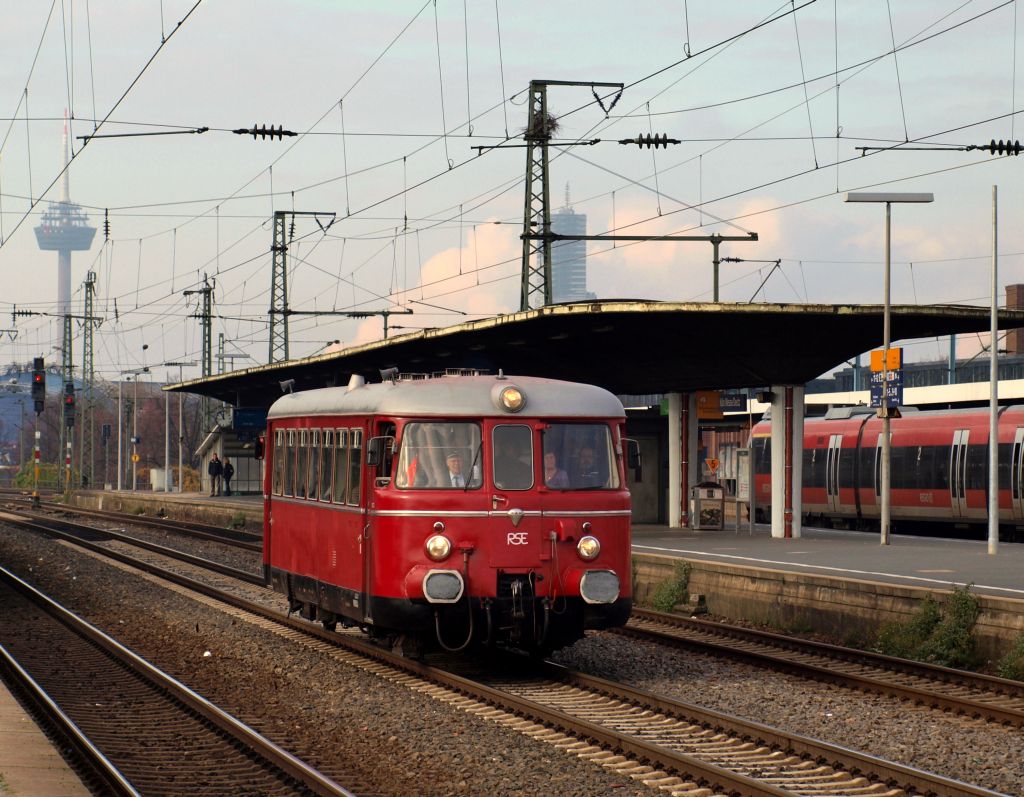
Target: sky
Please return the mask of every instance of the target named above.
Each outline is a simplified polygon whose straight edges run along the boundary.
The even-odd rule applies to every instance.
[[[50,201],[59,199],[65,109],[71,117],[70,194],[99,229],[91,249],[72,256],[73,312],[81,314],[85,273],[96,274],[95,370],[105,379],[147,365],[162,379],[162,363],[201,360],[196,295],[205,275],[214,287],[214,358],[221,333],[230,370],[267,362],[273,212],[302,210],[289,234],[289,306],[299,311],[413,311],[389,318],[395,335],[518,310],[528,88],[531,80],[623,83],[623,91],[551,85],[547,103],[560,125],[550,164],[552,206],[587,214],[589,234],[759,235],[758,242],[723,243],[721,255],[746,261],[722,264],[722,301],[882,303],[884,206],[843,203],[845,191],[933,192],[935,203],[893,207],[892,303],[989,305],[993,185],[998,187],[1000,301],[1006,284],[1024,282],[1023,159],[959,148],[1024,137],[1018,124],[1020,15],[1017,2],[920,0],[741,2],[564,3],[498,0],[372,3],[337,0],[136,0],[0,0],[0,331],[0,363],[59,358],[56,253],[39,251],[33,230]],[[600,299],[712,300],[711,245],[702,242],[588,243],[588,288]],[[381,339],[382,318],[298,315],[290,319],[290,356]],[[908,361],[945,358],[948,340],[909,341]],[[656,151],[617,143],[652,131],[682,142]],[[296,136],[262,141],[230,130],[278,124]],[[960,337],[960,356],[977,353],[986,336]],[[209,132],[79,139],[83,136],[196,130]],[[76,322],[74,361],[81,361],[81,328]],[[15,308],[43,315],[11,317]]]

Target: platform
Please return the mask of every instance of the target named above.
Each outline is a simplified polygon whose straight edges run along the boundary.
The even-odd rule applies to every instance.
[[[88,797],[90,793],[35,723],[25,712],[4,684],[0,681],[0,797]]]
[[[673,577],[674,563],[682,559],[690,563],[689,592],[703,597],[711,614],[765,623],[783,630],[812,630],[856,644],[872,640],[883,623],[910,619],[927,594],[941,600],[955,589],[967,586],[978,597],[982,612],[975,629],[980,654],[995,660],[1024,634],[1024,544],[1000,543],[996,555],[988,555],[986,542],[893,534],[889,545],[880,545],[878,533],[804,528],[800,538],[772,539],[768,525],[758,524],[752,529],[707,531],[640,525],[633,529],[633,547],[638,576],[638,596],[642,601],[657,582]]]
[[[803,527],[801,538],[787,539],[771,538],[768,524],[756,524],[752,534],[745,526],[739,530],[697,531],[639,524],[633,528],[633,549],[638,553],[652,553],[799,573],[878,581],[889,584],[928,589],[948,590],[970,584],[973,593],[1024,600],[1024,543],[1000,543],[996,555],[987,554],[987,542],[893,534],[888,545],[880,545],[878,533]]]

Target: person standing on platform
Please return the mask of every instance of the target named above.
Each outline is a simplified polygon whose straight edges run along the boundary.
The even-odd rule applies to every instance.
[[[220,495],[221,481],[223,471],[223,467],[218,455],[214,452],[208,465],[208,473],[210,477],[210,497]]]
[[[234,473],[234,468],[228,457],[225,457],[223,465],[223,471],[224,493],[225,496],[232,496],[230,483]]]

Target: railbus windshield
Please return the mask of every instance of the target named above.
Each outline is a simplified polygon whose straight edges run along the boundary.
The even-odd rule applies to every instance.
[[[397,470],[395,474],[395,486],[401,489],[449,489],[454,488],[477,489],[482,486],[481,434],[479,424],[468,422],[410,422],[405,425]]]
[[[543,477],[546,488],[561,490],[584,490],[617,489],[619,485],[619,476],[609,427],[605,424],[569,423],[553,423],[542,431],[543,465]]]
[[[539,485],[553,490],[613,490],[621,486],[610,426],[605,423],[545,423],[541,429],[540,457],[536,454],[535,427],[527,423],[500,423],[490,430],[489,462],[484,461],[480,425],[472,422],[428,422],[412,421],[404,426],[394,484],[399,489],[442,489],[461,488],[472,490],[483,486],[483,471],[489,466],[494,486],[502,490],[529,490]],[[538,475],[536,465],[538,461],[542,467]]]

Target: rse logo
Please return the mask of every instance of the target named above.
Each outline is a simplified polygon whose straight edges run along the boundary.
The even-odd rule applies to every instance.
[[[528,544],[528,536],[527,532],[510,532],[507,536],[507,545],[524,545]]]

